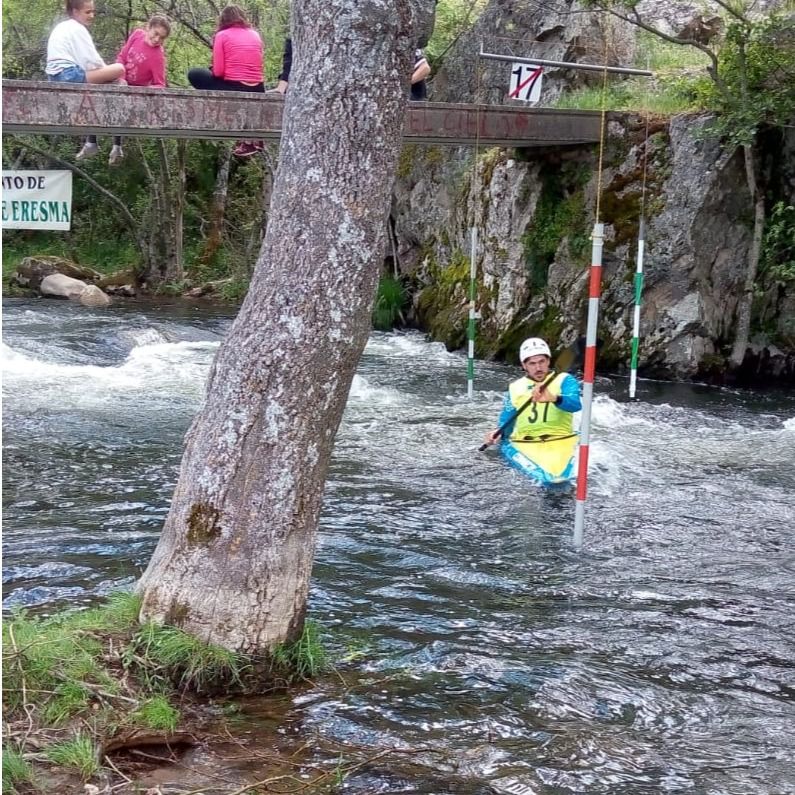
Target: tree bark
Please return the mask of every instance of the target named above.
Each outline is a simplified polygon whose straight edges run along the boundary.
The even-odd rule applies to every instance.
[[[220,158],[210,212],[210,225],[203,251],[199,258],[204,265],[210,264],[220,248],[228,193],[229,178],[232,156],[232,148],[227,144],[220,144]]]
[[[752,314],[755,282],[760,258],[766,217],[764,195],[759,188],[755,153],[752,145],[744,145],[742,149],[746,174],[746,181],[754,207],[754,219],[753,234],[747,257],[747,266],[743,290],[738,302],[736,319],[735,338],[730,358],[730,369],[737,369],[742,365],[748,344]]]
[[[369,332],[371,310],[384,244],[385,221],[396,167],[418,19],[426,14],[433,0],[297,0],[293,6],[295,61],[285,112],[285,123],[267,233],[247,296],[212,366],[205,402],[188,433],[179,478],[161,539],[138,587],[143,597],[141,619],[174,624],[204,640],[247,653],[266,653],[280,643],[295,639],[302,631],[325,476],[350,384]]]
[[[181,281],[183,277],[183,223],[185,176],[186,142],[178,141],[176,149],[176,176],[173,175],[166,142],[159,138],[155,143],[158,156],[158,170],[154,173],[147,162],[145,151],[140,147],[142,161],[150,186],[152,197],[147,211],[145,224],[147,237],[147,242],[140,280],[150,288]]]
[[[255,263],[266,234],[273,187],[273,181],[276,168],[277,159],[271,147],[267,146],[263,152],[263,170],[260,194],[260,202],[259,223],[253,226],[246,247],[246,257],[248,263]],[[249,266],[245,275],[250,277],[253,271],[253,266]]]

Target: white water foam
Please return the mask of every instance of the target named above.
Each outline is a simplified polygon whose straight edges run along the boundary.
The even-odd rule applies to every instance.
[[[356,373],[353,378],[349,394],[349,400],[360,402],[365,402],[376,403],[380,405],[396,405],[405,402],[405,398],[403,394],[397,390],[384,387],[375,387],[364,377]]]
[[[416,332],[410,333],[392,333],[388,334],[374,333],[370,338],[365,349],[365,355],[393,358],[419,358],[425,363],[430,362],[444,366],[463,366],[464,359],[461,353],[447,351],[443,343],[427,341],[423,334]]]
[[[178,393],[197,399],[201,396],[212,358],[219,345],[214,342],[177,342],[134,347],[122,364],[114,366],[78,365],[46,361],[20,353],[4,343],[0,360],[3,376],[3,388],[6,399],[24,406],[28,409],[57,403],[78,406],[98,405],[127,398],[139,399],[142,393],[149,397]]]

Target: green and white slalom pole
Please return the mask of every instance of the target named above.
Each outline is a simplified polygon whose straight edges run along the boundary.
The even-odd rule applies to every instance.
[[[641,216],[640,221],[634,286],[635,290],[634,303],[633,333],[631,345],[631,352],[629,392],[630,399],[635,400],[637,376],[640,332],[640,318],[644,276],[643,270],[644,264],[645,232],[645,218]]]
[[[471,235],[470,270],[469,305],[468,335],[467,380],[467,397],[472,400],[474,394],[474,361],[476,326],[478,315],[476,311],[476,265],[477,243],[477,229],[473,226],[470,231]]]
[[[592,234],[592,256],[590,272],[586,343],[583,382],[582,414],[581,419],[573,542],[574,548],[578,549],[582,548],[587,487],[591,418],[595,373],[597,333],[602,274],[602,256],[604,241],[604,224],[596,222]]]

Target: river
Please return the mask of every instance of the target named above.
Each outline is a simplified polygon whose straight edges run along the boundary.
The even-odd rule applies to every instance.
[[[475,452],[484,431],[495,424],[503,389],[519,368],[478,363],[475,400],[466,400],[465,359],[415,333],[373,333],[353,382],[328,481],[310,600],[310,615],[323,626],[333,651],[350,657],[339,672],[298,693],[285,707],[280,730],[378,749],[396,746],[413,755],[411,765],[383,762],[359,769],[345,783],[345,792],[562,794],[781,793],[795,792],[795,552],[795,395],[779,392],[748,392],[640,381],[640,403],[627,403],[625,379],[599,378],[594,409],[591,481],[583,552],[572,550],[573,500],[534,488],[492,453]],[[167,510],[187,427],[198,406],[209,366],[231,318],[218,309],[158,306],[90,310],[67,303],[10,299],[4,303],[3,387],[4,439],[4,607],[27,606],[39,612],[85,603],[132,583],[149,559]]]

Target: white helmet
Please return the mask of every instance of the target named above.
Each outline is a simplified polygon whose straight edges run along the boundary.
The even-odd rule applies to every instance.
[[[551,352],[549,347],[543,339],[537,338],[528,338],[521,345],[519,353],[520,363],[524,363],[527,358],[538,355],[545,355],[551,359]]]

